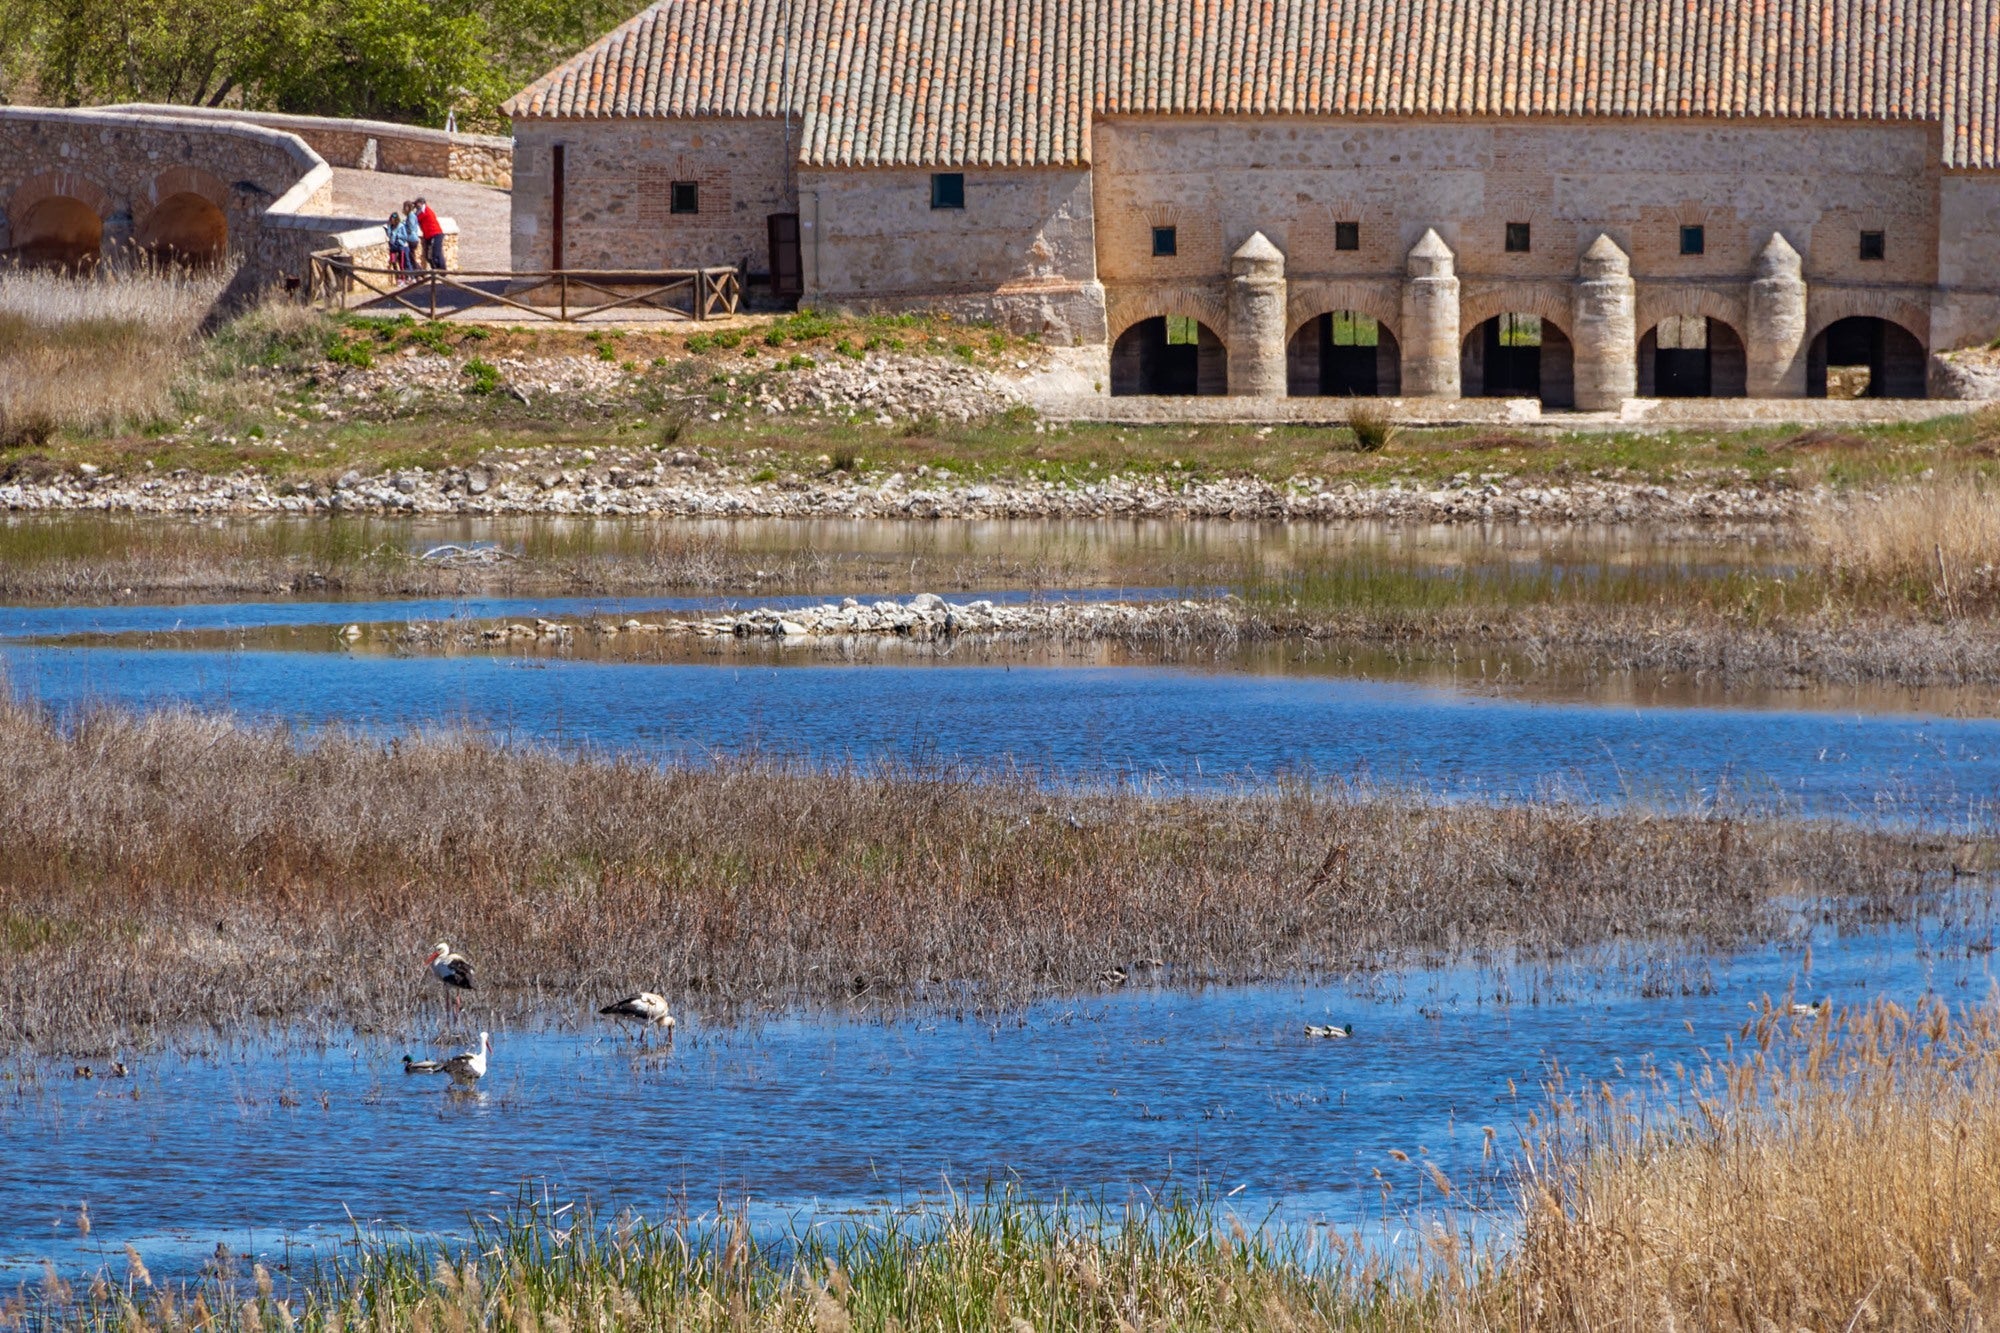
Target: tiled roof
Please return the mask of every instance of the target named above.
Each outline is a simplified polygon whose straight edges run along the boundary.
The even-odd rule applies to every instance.
[[[508,110],[519,117],[797,116],[801,159],[808,164],[1061,164],[1087,161],[1089,117],[1131,113],[1479,116],[1597,116],[1892,119],[1940,122],[1947,166],[2000,167],[2000,0],[662,0],[515,97]]]

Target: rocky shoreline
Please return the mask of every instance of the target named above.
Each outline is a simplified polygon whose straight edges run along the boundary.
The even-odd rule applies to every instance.
[[[515,643],[568,644],[578,639],[657,636],[790,642],[837,639],[875,638],[934,644],[960,637],[1062,640],[1151,637],[1168,630],[1185,635],[1230,635],[1241,626],[1240,608],[1233,602],[1164,601],[1143,603],[1057,601],[999,605],[986,598],[954,603],[929,592],[904,601],[843,599],[836,602],[782,609],[767,607],[705,616],[615,620],[537,621],[484,626],[426,622],[388,630],[388,640],[401,647],[482,646]],[[366,638],[367,630],[352,624],[340,636],[351,642]]]
[[[0,484],[0,510],[21,513],[91,512],[189,517],[353,514],[424,516],[604,516],[792,518],[1088,518],[1092,517],[1313,519],[1767,522],[1787,520],[1829,498],[1824,488],[1696,483],[1684,488],[1595,478],[1560,484],[1464,474],[1440,485],[1393,481],[1378,487],[1301,476],[1281,485],[1258,479],[1175,479],[1168,476],[1111,474],[1089,482],[968,480],[931,472],[758,481],[682,450],[600,461],[593,454],[559,462],[501,461],[448,471],[416,469],[367,477],[353,471],[333,482],[271,479],[259,473],[113,476],[90,468]]]

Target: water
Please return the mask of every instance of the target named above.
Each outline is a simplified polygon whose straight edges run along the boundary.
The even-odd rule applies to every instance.
[[[117,1246],[133,1242],[156,1273],[190,1273],[218,1242],[274,1265],[350,1236],[354,1225],[449,1233],[514,1201],[524,1186],[657,1218],[747,1199],[760,1225],[887,1206],[990,1180],[1014,1180],[1041,1198],[1063,1189],[1118,1201],[1163,1183],[1209,1187],[1244,1219],[1367,1225],[1419,1202],[1419,1167],[1395,1164],[1391,1148],[1437,1163],[1467,1196],[1505,1203],[1505,1181],[1484,1155],[1484,1126],[1495,1126],[1504,1158],[1554,1060],[1582,1079],[1614,1079],[1719,1052],[1763,994],[1832,995],[1841,1005],[1938,993],[1955,1004],[1987,998],[1996,980],[1987,954],[1966,950],[1991,924],[1926,922],[1841,936],[1826,927],[1731,959],[1656,961],[1644,986],[1627,973],[1534,973],[1468,966],[1365,987],[1279,986],[1117,993],[1043,1005],[997,1020],[855,1017],[718,1031],[689,1015],[670,1054],[643,1054],[620,1033],[497,1032],[491,1073],[473,1097],[399,1071],[404,1044],[349,1037],[324,1050],[285,1043],[137,1057],[129,1079],[76,1079],[67,1064],[18,1067],[0,1090],[0,1277],[32,1276],[44,1258],[68,1272],[122,1261]],[[1354,1023],[1349,1041],[1306,1040],[1304,1023]],[[73,1220],[87,1199],[94,1232],[81,1239]],[[1396,1187],[1385,1205],[1374,1169]]]
[[[226,1043],[182,1032],[151,1053],[122,1052],[130,1077],[74,1078],[71,1064],[19,1059],[0,1075],[0,1278],[121,1265],[130,1241],[159,1275],[191,1275],[219,1242],[275,1266],[334,1247],[358,1225],[452,1233],[531,1189],[660,1217],[748,1198],[759,1226],[880,1208],[992,1179],[1119,1200],[1164,1183],[1207,1186],[1245,1219],[1388,1225],[1419,1200],[1420,1166],[1395,1163],[1391,1148],[1437,1163],[1472,1199],[1506,1194],[1482,1130],[1511,1142],[1552,1059],[1593,1080],[1717,1051],[1763,993],[1985,999],[1994,985],[1984,916],[1840,933],[1801,913],[1791,939],[1732,957],[1700,958],[1669,942],[1596,973],[1583,959],[1549,973],[1486,961],[1347,985],[1120,991],[1051,1002],[996,1019],[867,1012],[726,1027],[689,1012],[671,1054],[645,1053],[590,1020],[497,1032],[492,1075],[468,1098],[400,1072],[399,1057],[461,1048],[425,1018],[417,1045],[353,1034]],[[1217,785],[1304,771],[1416,784],[1450,795],[1504,800],[1556,791],[1598,800],[1773,800],[1798,813],[1960,823],[1997,793],[2000,724],[1977,699],[1955,717],[1925,694],[1876,712],[1827,693],[1671,693],[1630,681],[1532,693],[1456,672],[1377,671],[1262,649],[1204,666],[1130,665],[1108,649],[1085,661],[923,660],[886,653],[862,666],[787,651],[622,661],[480,652],[428,657],[338,650],[331,629],[349,622],[642,615],[712,609],[719,598],[518,598],[0,609],[0,666],[12,691],[60,706],[189,704],[285,721],[384,729],[467,723],[504,738],[684,759],[758,751],[825,763],[878,760],[1033,766],[1053,776]],[[831,550],[896,562],[918,557],[1085,558],[1142,578],[1230,559],[1277,574],[1336,555],[1405,560],[1450,576],[1672,579],[1719,570],[1775,568],[1768,543],[1725,545],[1633,530],[1423,529],[1247,524],[842,524],[686,526],[744,549]],[[341,542],[493,541],[525,552],[618,553],[646,535],[633,524],[359,523]],[[0,546],[144,542],[150,529],[83,526],[56,532],[0,523]],[[324,534],[283,524],[216,526],[215,541],[302,545]],[[1352,1041],[1307,1041],[1306,1022],[1355,1022]]]
[[[1066,778],[1210,783],[1266,780],[1284,773],[1364,777],[1460,795],[1518,799],[1557,790],[1586,799],[1775,800],[1808,814],[1877,815],[1955,823],[1994,798],[2000,779],[2000,720],[1714,708],[1621,708],[1499,696],[1452,688],[1327,676],[1150,667],[784,663],[726,658],[711,662],[615,663],[501,656],[402,657],[303,652],[2,647],[0,662],[14,691],[65,707],[101,701],[146,708],[171,702],[314,724],[340,721],[391,730],[434,724],[469,724],[510,740],[592,745],[676,760],[755,752],[833,763],[878,761],[1026,765]]]

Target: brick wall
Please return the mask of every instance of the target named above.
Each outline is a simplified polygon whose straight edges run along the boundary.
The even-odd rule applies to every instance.
[[[1580,253],[1603,231],[1631,255],[1644,327],[1679,306],[1738,322],[1753,255],[1780,228],[1805,256],[1807,281],[1860,288],[1885,317],[1937,279],[1941,175],[1935,127],[1918,124],[1768,124],[1612,121],[1491,122],[1325,121],[1282,118],[1102,118],[1093,125],[1099,268],[1115,310],[1148,313],[1123,290],[1212,281],[1223,273],[1227,254],[1260,229],[1286,252],[1295,326],[1316,313],[1315,302],[1341,298],[1394,326],[1399,316],[1391,299],[1407,249],[1430,226],[1456,251],[1467,329],[1505,307],[1541,314],[1564,327]],[[1169,260],[1152,256],[1152,227],[1176,226],[1180,252]],[[1885,231],[1887,259],[1861,261],[1858,236],[1863,229]],[[1984,216],[1968,196],[1956,215],[1961,236],[1984,230]],[[1532,248],[1511,254],[1504,243],[1508,222],[1529,223]],[[1704,227],[1704,254],[1680,255],[1680,228]],[[1359,249],[1335,249],[1335,224],[1359,223]]]
[[[703,120],[625,120],[608,122],[522,121],[516,127],[512,244],[513,267],[520,271],[552,268],[551,150],[561,144],[565,155],[564,265],[573,269],[649,269],[708,267],[748,262],[753,273],[768,269],[768,215],[797,210],[782,121],[709,119]],[[699,212],[673,214],[671,188],[676,180],[697,184]]]

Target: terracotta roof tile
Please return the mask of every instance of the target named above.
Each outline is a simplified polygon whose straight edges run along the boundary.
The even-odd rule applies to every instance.
[[[1946,166],[2000,168],[2000,0],[661,0],[511,99],[514,118],[772,117],[790,113],[800,121],[801,160],[810,165],[1031,165],[1087,162],[1090,117],[1120,114],[1225,114],[1850,118],[1939,122]]]

